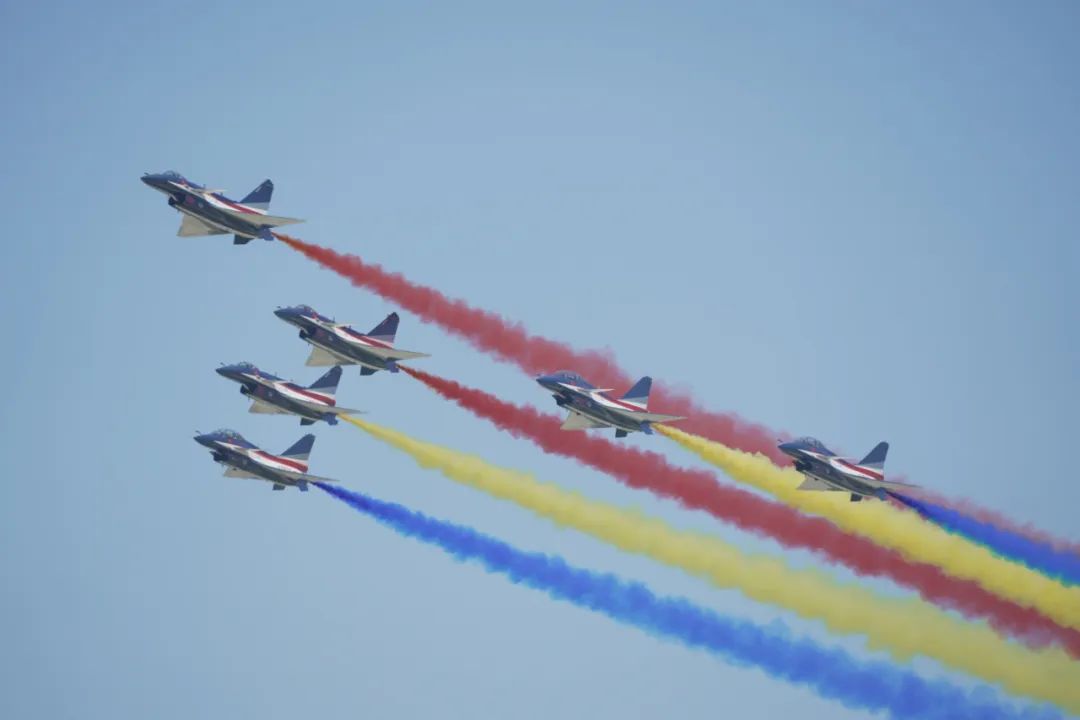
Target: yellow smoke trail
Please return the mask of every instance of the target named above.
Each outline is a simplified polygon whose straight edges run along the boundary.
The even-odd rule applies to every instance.
[[[1010,692],[1052,702],[1072,712],[1080,712],[1080,669],[1058,648],[1036,651],[1004,641],[984,624],[966,624],[918,598],[885,597],[855,584],[838,582],[816,569],[796,570],[777,558],[746,554],[718,539],[698,533],[679,531],[662,522],[631,511],[587,499],[522,473],[492,466],[480,458],[414,439],[402,433],[345,415],[347,421],[412,457],[420,466],[438,470],[448,478],[515,503],[565,527],[588,533],[625,551],[644,555],[701,577],[722,588],[734,588],[753,599],[787,609],[803,617],[823,622],[834,633],[865,635],[871,648],[884,650],[901,662],[920,654],[998,684]]]
[[[864,502],[852,506],[846,493],[800,491],[796,489],[803,479],[797,471],[778,467],[762,455],[747,453],[668,426],[654,425],[654,429],[721,469],[736,480],[767,492],[788,505],[826,518],[842,529],[864,536],[881,545],[895,549],[909,559],[938,566],[955,577],[973,580],[995,594],[1036,609],[1064,625],[1080,629],[1080,588],[1070,588],[1032,570],[996,556],[985,548],[924,521],[913,513],[899,510],[884,502]]]

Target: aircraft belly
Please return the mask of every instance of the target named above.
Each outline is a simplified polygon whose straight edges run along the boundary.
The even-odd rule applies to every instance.
[[[305,418],[318,420],[322,418],[322,414],[317,414],[308,408],[290,399],[279,393],[275,392],[271,403],[291,414]]]
[[[870,485],[845,475],[830,468],[823,473],[811,471],[811,474],[818,479],[840,490],[865,496],[875,496],[874,488]]]
[[[598,407],[597,411],[602,414],[604,419],[602,421],[614,427],[632,432],[640,430],[640,424],[629,420],[622,414],[612,410]]]
[[[280,475],[269,468],[244,456],[236,458],[236,461],[227,463],[238,469],[252,474],[258,476],[258,480],[274,483],[288,485],[292,485],[295,483],[290,479]]]
[[[353,363],[376,370],[387,370],[386,361],[373,354],[366,352],[359,348],[335,339],[334,346],[341,345],[341,347],[327,348],[323,348],[336,355],[348,357]]]
[[[594,406],[584,408],[575,406],[571,406],[569,409],[592,420],[612,427],[629,431],[636,431],[640,430],[640,426],[636,424],[629,424],[619,415],[602,408]]]
[[[212,211],[195,210],[178,205],[177,209],[181,212],[194,218],[225,233],[238,233],[233,224],[227,222],[227,215],[223,219],[222,214]]]
[[[346,348],[342,348],[339,343],[332,338],[330,343],[325,342],[320,338],[310,334],[306,339],[313,346],[321,349],[341,360],[343,364],[356,364],[357,360],[352,355]],[[321,330],[317,331],[321,334],[326,331]]]

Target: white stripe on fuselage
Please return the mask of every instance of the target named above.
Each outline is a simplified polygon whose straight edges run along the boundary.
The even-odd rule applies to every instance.
[[[853,485],[860,485],[870,488],[883,487],[886,483],[860,473],[851,472],[851,469],[837,464],[833,459],[841,459],[834,456],[821,454],[810,451],[803,451],[805,455],[826,465],[842,477],[851,481]],[[869,494],[859,488],[837,483],[835,479],[828,476],[822,476],[810,470],[803,473],[831,486],[845,491]]]
[[[583,388],[565,383],[559,383],[565,387],[589,398],[606,408],[632,418],[636,412],[645,412],[646,408],[634,409],[628,408],[608,398],[596,390]]]
[[[276,457],[258,448],[247,448],[222,441],[218,441],[219,445],[235,453],[243,456],[261,466],[271,470],[278,470],[295,473],[302,472],[306,472],[306,464],[302,470],[279,461]]]
[[[381,370],[385,369],[382,365],[378,365],[365,362],[350,355],[343,354],[341,351],[321,342],[315,336],[309,336],[304,339],[310,344],[324,350],[335,357],[342,360],[343,364],[353,364],[358,365],[376,370]],[[319,327],[324,327],[320,323]],[[360,346],[364,348],[369,346]]]
[[[844,475],[855,477],[860,480],[877,485],[881,484],[880,480],[867,472],[860,466],[854,464],[846,465],[838,462],[839,458],[830,457],[826,460],[832,468]]]
[[[274,383],[275,389],[285,396],[305,403],[322,405],[328,407],[332,407],[332,403],[327,400],[321,394],[308,390],[313,395],[319,395],[318,398],[295,391],[285,382]]]
[[[248,206],[238,202],[233,202],[233,206],[214,196],[216,195],[204,191],[197,193],[206,201],[217,208],[225,211],[234,213],[247,211],[244,214],[265,215],[266,211],[261,209]],[[243,211],[236,209],[243,208]]]

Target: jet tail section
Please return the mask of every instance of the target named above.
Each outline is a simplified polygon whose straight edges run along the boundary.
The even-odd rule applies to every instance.
[[[264,181],[241,200],[240,203],[262,210],[266,210],[269,206],[274,188],[272,181],[268,179]]]
[[[652,381],[651,377],[645,376],[632,386],[621,398],[622,401],[643,409],[647,408],[649,393],[650,395]]]
[[[313,446],[315,438],[314,434],[307,434],[282,453],[282,457],[300,461],[306,464]]]
[[[883,470],[884,463],[888,452],[889,446],[888,442],[881,442],[871,450],[859,463],[859,465],[875,469],[879,472]]]
[[[342,368],[339,366],[335,366],[312,384],[309,389],[331,396],[335,395],[342,373]]]
[[[392,312],[380,323],[367,334],[368,337],[388,344],[393,344],[399,324],[399,317],[396,312]]]

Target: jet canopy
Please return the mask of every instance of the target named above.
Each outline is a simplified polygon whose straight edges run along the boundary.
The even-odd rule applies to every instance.
[[[809,449],[819,451],[827,451],[827,449],[818,439],[807,436],[795,440],[794,442],[805,446]]]
[[[579,387],[588,388],[595,387],[580,375],[576,373],[568,371],[558,371],[551,376],[562,382],[570,383]]]
[[[217,430],[212,434],[219,436],[224,440],[229,441],[238,441],[243,442],[242,436],[234,430],[222,428]]]

